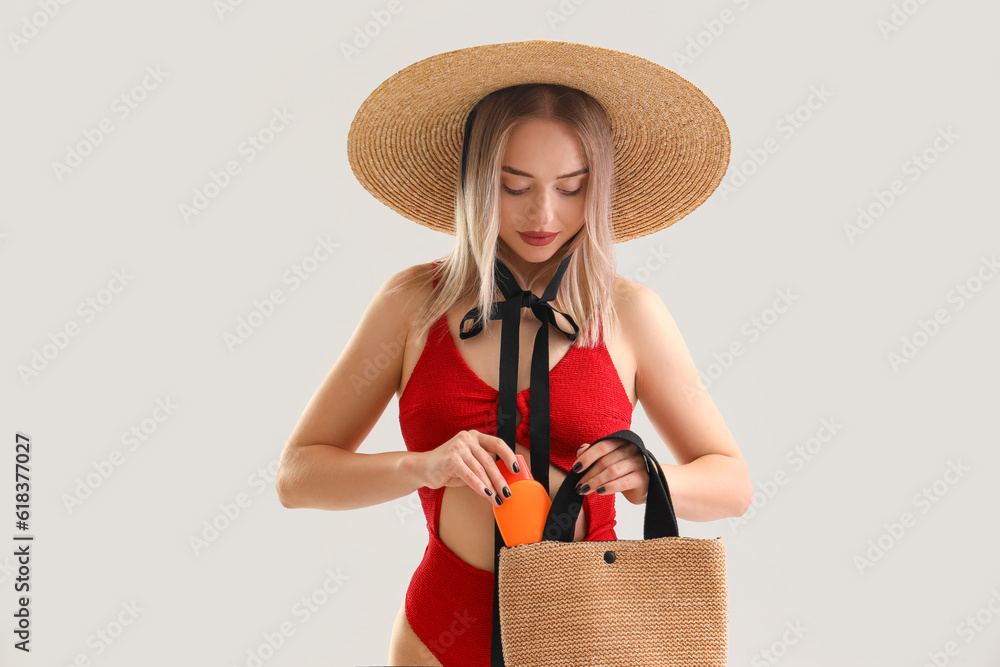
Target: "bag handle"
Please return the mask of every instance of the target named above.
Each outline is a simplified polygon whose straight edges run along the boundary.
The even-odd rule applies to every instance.
[[[679,533],[676,517],[663,471],[653,455],[646,447],[639,436],[630,430],[624,429],[594,440],[592,444],[609,439],[623,439],[635,445],[643,455],[649,477],[649,484],[645,506],[643,535],[646,540],[662,537],[678,537]],[[583,497],[576,493],[575,489],[582,477],[593,465],[579,472],[569,472],[558,490],[550,508],[546,521],[542,539],[566,542],[573,542],[576,521],[583,504]]]

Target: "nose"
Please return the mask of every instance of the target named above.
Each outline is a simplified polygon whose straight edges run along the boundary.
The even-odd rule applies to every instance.
[[[555,201],[551,192],[545,191],[541,191],[530,201],[527,213],[528,220],[543,227],[552,223],[555,219]]]

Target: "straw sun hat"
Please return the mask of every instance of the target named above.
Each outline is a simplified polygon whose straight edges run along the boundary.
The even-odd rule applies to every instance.
[[[373,196],[404,217],[435,230],[454,234],[454,207],[467,118],[480,99],[498,89],[525,83],[554,83],[582,90],[600,102],[610,119],[615,157],[615,189],[612,214],[616,242],[631,240],[666,228],[702,204],[722,181],[730,159],[730,134],[721,112],[705,94],[686,79],[656,63],[629,53],[581,44],[543,40],[476,46],[431,56],[402,69],[379,85],[359,107],[348,133],[348,157],[355,176]]]

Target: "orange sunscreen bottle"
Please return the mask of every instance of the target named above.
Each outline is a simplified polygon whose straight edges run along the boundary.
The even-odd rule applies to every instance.
[[[492,507],[497,523],[506,546],[511,547],[527,543],[541,542],[547,516],[551,505],[551,500],[547,492],[538,481],[534,480],[522,455],[516,455],[519,472],[514,473],[508,469],[502,458],[496,462],[511,492],[511,497],[504,500],[503,505]]]

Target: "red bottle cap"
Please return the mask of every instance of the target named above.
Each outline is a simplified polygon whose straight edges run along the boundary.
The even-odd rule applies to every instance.
[[[515,473],[508,469],[505,462],[502,458],[497,460],[497,465],[509,487],[514,482],[520,480],[532,480],[533,478],[522,455],[518,454],[516,456],[519,472]]]

